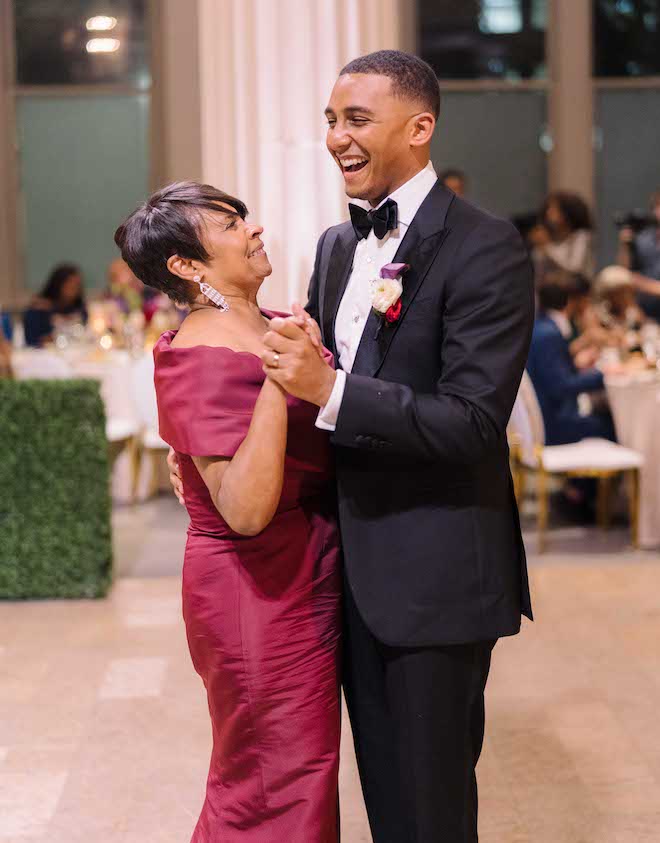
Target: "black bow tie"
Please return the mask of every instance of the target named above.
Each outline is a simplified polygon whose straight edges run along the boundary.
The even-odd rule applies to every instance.
[[[374,233],[378,239],[383,239],[388,231],[398,228],[398,207],[396,201],[389,199],[375,210],[367,211],[361,207],[353,204],[349,204],[350,218],[358,240],[367,239],[373,227]]]

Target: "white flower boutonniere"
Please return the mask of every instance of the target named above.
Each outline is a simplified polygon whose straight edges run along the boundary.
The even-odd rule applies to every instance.
[[[409,268],[407,264],[390,263],[383,266],[380,271],[379,277],[371,280],[371,299],[373,308],[387,324],[396,323],[400,317],[402,308],[401,299],[403,288],[401,277],[405,271]]]

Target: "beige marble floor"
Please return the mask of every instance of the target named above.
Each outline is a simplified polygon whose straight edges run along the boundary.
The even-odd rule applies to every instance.
[[[178,573],[185,517],[168,498],[144,507],[116,511],[117,567],[122,572],[108,600],[0,604],[0,843],[187,843],[199,809],[208,760],[210,733],[202,686],[189,663],[180,615]],[[604,535],[576,528],[554,531],[550,553],[531,564],[538,622],[526,625],[520,636],[497,644],[488,691],[488,736],[480,766],[482,843],[650,843],[660,839],[660,554],[629,552],[624,531]],[[350,742],[345,735],[341,775],[344,843],[370,843]]]

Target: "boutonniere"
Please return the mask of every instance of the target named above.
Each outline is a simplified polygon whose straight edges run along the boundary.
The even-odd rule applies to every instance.
[[[400,263],[392,263],[384,265],[381,269],[379,276],[371,281],[371,300],[373,310],[381,317],[381,321],[389,325],[395,324],[399,320],[402,308],[401,299],[403,288],[401,277],[409,268],[408,264]]]

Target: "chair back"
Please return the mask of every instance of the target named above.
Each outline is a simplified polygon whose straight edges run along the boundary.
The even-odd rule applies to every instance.
[[[529,465],[536,464],[536,449],[545,445],[545,433],[542,414],[531,379],[525,370],[507,428],[510,439],[514,437],[518,440],[521,450],[521,457],[524,463]]]

